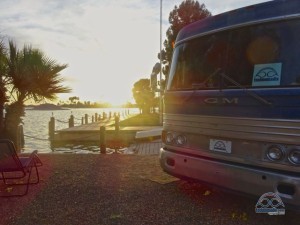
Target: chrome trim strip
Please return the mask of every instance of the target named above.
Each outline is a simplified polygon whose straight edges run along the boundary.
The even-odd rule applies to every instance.
[[[168,114],[164,113],[164,129],[176,131],[220,137],[229,138],[234,138],[248,140],[280,143],[284,144],[300,145],[300,120],[269,119],[253,118],[242,118],[232,117],[210,116],[197,115],[175,114]]]

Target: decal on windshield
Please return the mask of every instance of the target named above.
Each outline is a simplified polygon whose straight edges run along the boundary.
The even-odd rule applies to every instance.
[[[281,75],[281,71],[282,63],[273,63],[271,64],[259,64],[254,66],[254,68],[252,86],[275,86],[280,85]]]

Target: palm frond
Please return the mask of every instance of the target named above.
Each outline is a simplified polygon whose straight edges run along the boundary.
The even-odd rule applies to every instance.
[[[67,93],[72,90],[68,87],[63,86],[63,79],[59,73],[64,69],[67,68],[67,64],[59,64],[54,60],[46,56],[41,50],[32,48],[33,47],[29,45],[25,45],[21,51],[17,51],[15,45],[12,43],[10,43],[10,51],[11,55],[10,60],[10,74],[12,79],[12,83],[14,87],[19,100],[25,100],[32,99],[35,101],[40,101],[44,99],[48,99],[53,100],[56,98],[56,94],[61,93]]]

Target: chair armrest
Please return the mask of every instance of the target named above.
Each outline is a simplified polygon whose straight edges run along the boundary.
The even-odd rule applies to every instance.
[[[30,156],[32,156],[35,164],[35,166],[42,166],[43,164],[38,156],[37,152],[38,153],[37,149],[36,151],[35,149],[31,154]]]
[[[29,156],[28,158],[27,156],[27,159],[24,165],[22,166],[25,168],[26,168],[30,166],[42,166],[42,163],[37,154],[37,150],[34,150]]]

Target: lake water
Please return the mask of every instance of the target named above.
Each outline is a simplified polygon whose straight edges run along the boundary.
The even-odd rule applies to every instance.
[[[55,151],[60,152],[73,152],[77,153],[94,152],[98,151],[99,147],[97,146],[72,146],[64,148],[56,149],[51,149],[48,132],[48,124],[52,116],[56,117],[55,118],[55,130],[59,130],[61,129],[68,128],[68,119],[70,118],[71,114],[74,115],[75,121],[75,126],[81,124],[81,118],[86,114],[88,114],[90,123],[92,116],[96,113],[101,114],[101,116],[103,112],[110,113],[119,112],[121,113],[126,110],[129,110],[129,113],[138,113],[138,109],[134,108],[129,109],[119,108],[99,108],[87,109],[82,109],[58,110],[35,110],[25,109],[25,116],[23,119],[24,123],[23,127],[24,131],[25,144],[23,152],[31,152],[36,149],[40,153],[47,153]]]

